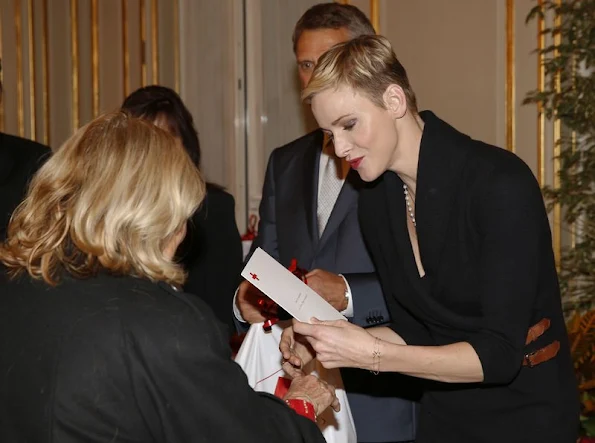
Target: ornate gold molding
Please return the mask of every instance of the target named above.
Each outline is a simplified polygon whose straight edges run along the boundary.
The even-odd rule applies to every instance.
[[[15,0],[14,7],[15,5],[15,18],[14,16],[16,47],[16,60],[17,82],[17,112],[18,132],[19,136],[23,137],[25,136],[24,113],[24,96],[23,63],[22,56],[23,52],[22,35],[22,17],[21,0]]]
[[[49,102],[50,98],[49,71],[49,48],[48,43],[49,39],[48,10],[48,0],[42,0],[42,37],[41,41],[42,51],[42,76],[43,92],[42,96],[43,116],[44,123],[43,140],[44,144],[49,145],[50,143],[50,115]]]
[[[555,115],[553,126],[554,149],[553,170],[553,188],[558,189],[560,185],[560,161],[559,157],[560,153],[561,125],[560,119]],[[553,209],[553,240],[554,254],[558,270],[560,265],[562,228],[561,219],[561,208],[559,204],[556,204]],[[559,71],[555,76],[555,87],[558,94],[561,90],[561,77]],[[554,36],[554,44],[557,48],[561,43],[561,34],[557,32]],[[558,28],[561,24],[561,16],[556,14],[554,26]],[[557,57],[559,54],[557,50],[554,50],[554,57]],[[560,6],[561,0],[555,1]]]
[[[79,68],[78,25],[78,0],[70,0],[70,19],[71,41],[71,66],[72,88],[72,130],[76,131],[80,124],[80,107]]]
[[[145,0],[140,0],[139,10],[140,20],[140,29],[141,51],[141,84],[143,87],[147,85],[147,74],[146,51],[146,43],[147,39],[146,30],[146,17]]]
[[[379,1],[377,0],[370,0],[370,17],[372,24],[374,28],[377,33],[380,33],[379,12]]]
[[[99,113],[100,102],[99,91],[99,21],[98,0],[91,0],[91,66],[92,88],[92,101],[93,117],[97,117]]]
[[[537,119],[537,178],[540,185],[541,186],[545,185],[545,116],[543,112],[543,104],[538,102],[537,107],[538,114]],[[537,22],[537,50],[538,48],[537,61],[538,65],[537,70],[537,85],[540,92],[544,91],[545,83],[545,75],[544,56],[541,52],[545,47],[545,36],[544,32],[545,26],[545,20],[543,16],[539,16]],[[543,5],[543,0],[538,0],[539,6]]]
[[[122,18],[121,16],[122,24],[121,28],[122,30],[122,44],[123,66],[123,86],[124,96],[127,97],[130,91],[130,59],[128,37],[128,17],[127,4],[128,0],[121,0],[121,10]]]
[[[159,57],[158,24],[158,0],[151,0],[151,38],[152,60],[152,84],[159,84]]]
[[[29,109],[30,139],[36,141],[36,113],[37,109],[36,98],[36,80],[35,57],[35,36],[34,21],[33,0],[27,0],[27,22],[28,44],[28,57],[29,79]]]
[[[514,0],[506,0],[506,83],[505,87],[506,91],[506,147],[510,152],[515,152],[515,40],[515,7]]]
[[[178,94],[180,93],[180,83],[181,79],[180,74],[180,35],[179,12],[179,0],[173,0],[174,8],[173,6],[174,12],[173,26],[174,28],[174,40],[175,38],[174,47],[174,75],[175,89]]]

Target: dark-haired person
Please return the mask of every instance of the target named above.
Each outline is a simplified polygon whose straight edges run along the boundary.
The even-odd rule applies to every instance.
[[[184,291],[202,297],[211,307],[219,319],[228,326],[230,333],[234,331],[233,318],[229,309],[237,284],[242,265],[242,245],[235,218],[235,198],[218,185],[207,183],[207,192],[204,201],[189,223],[187,235],[176,254],[189,274],[184,285]],[[181,140],[196,167],[200,169],[201,152],[199,140],[191,114],[177,93],[169,88],[163,86],[153,85],[137,89],[125,99],[122,108],[133,115],[154,123],[168,131]]]
[[[41,144],[19,137],[0,132],[0,242],[5,238],[6,230],[11,214],[24,197],[27,184],[33,175],[50,154],[49,148]],[[0,82],[0,103],[2,99],[2,86]]]
[[[349,166],[334,155],[332,142],[319,129],[271,152],[262,193],[258,234],[252,248],[259,246],[287,267],[292,258],[296,258],[299,266],[311,270],[307,277],[309,285],[355,324],[367,327],[389,322],[389,315],[373,264],[363,241],[357,217],[358,195],[363,183],[355,171],[349,171]],[[417,404],[406,398],[415,398],[412,380],[393,374],[374,376],[367,371],[349,369],[341,371],[355,424],[358,442],[391,442],[412,441],[415,436]],[[358,36],[376,33],[367,17],[355,6],[330,2],[315,5],[306,11],[296,24],[293,35],[293,47],[302,88],[307,85],[319,57],[332,46]],[[260,295],[251,284],[243,281],[238,291],[235,316],[252,324],[264,320],[257,303]]]

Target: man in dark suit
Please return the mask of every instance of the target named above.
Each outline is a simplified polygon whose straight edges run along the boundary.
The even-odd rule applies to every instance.
[[[382,324],[389,320],[386,304],[372,263],[361,236],[357,213],[358,194],[363,184],[357,173],[334,155],[332,142],[318,130],[273,151],[270,157],[263,188],[258,235],[253,244],[252,250],[259,246],[287,267],[294,258],[300,267],[311,270],[307,276],[308,285],[354,323],[364,327]],[[341,370],[360,442],[400,442],[413,440],[415,435],[416,404],[403,398],[404,386],[410,381],[394,376],[373,375],[363,370]],[[311,7],[296,24],[293,41],[302,88],[306,86],[319,57],[332,46],[360,35],[374,34],[374,29],[363,13],[354,6],[332,3],[324,3]],[[262,296],[249,282],[243,282],[238,290],[234,307],[235,316],[240,321],[255,323],[265,320],[256,301]]]
[[[0,133],[0,242],[6,238],[6,230],[12,213],[24,197],[30,180],[51,151],[45,146],[35,142],[3,133]],[[2,86],[0,82],[0,103],[2,96]]]

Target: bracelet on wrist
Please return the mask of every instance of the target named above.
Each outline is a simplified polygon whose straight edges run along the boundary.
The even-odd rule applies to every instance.
[[[380,350],[380,339],[376,336],[374,343],[374,349],[372,353],[372,368],[370,371],[372,374],[377,375],[379,374],[381,353]]]

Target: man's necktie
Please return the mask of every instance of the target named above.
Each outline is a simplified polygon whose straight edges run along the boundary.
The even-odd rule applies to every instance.
[[[319,237],[322,235],[326,226],[341,189],[343,182],[339,176],[340,159],[333,155],[329,155],[320,180],[318,192],[318,199],[317,214]]]

